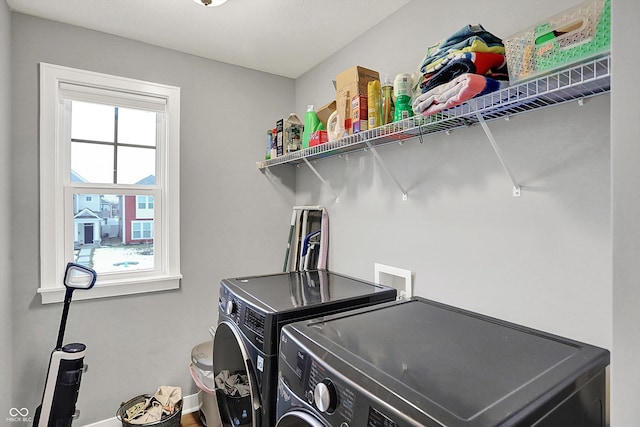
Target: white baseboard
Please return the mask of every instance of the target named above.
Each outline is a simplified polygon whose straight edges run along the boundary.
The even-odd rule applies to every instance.
[[[199,409],[198,394],[191,394],[193,395],[183,396],[183,408],[182,413],[186,414],[197,411]],[[122,423],[115,417],[104,420],[81,426],[83,427],[122,427]]]

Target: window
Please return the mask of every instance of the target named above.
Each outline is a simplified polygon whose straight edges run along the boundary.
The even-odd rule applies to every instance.
[[[91,291],[77,294],[77,299],[96,298],[179,288],[180,277],[179,258],[179,88],[41,63],[40,68],[40,152],[41,282],[39,290],[43,303],[62,301],[64,296],[63,275],[67,262],[74,262],[94,268],[98,274],[96,285]]]
[[[148,209],[148,205],[152,210],[153,206],[153,197],[151,196],[137,196],[138,209],[145,210],[143,209]]]
[[[132,239],[137,240],[148,240],[153,238],[153,221],[133,221],[132,224]]]

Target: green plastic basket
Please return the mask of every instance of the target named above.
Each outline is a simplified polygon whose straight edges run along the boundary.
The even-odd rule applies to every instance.
[[[588,0],[508,38],[504,42],[511,84],[539,76],[565,67],[583,62],[604,55],[610,51],[611,16],[610,7],[610,0]]]

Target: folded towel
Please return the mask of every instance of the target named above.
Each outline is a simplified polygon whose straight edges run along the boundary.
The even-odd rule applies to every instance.
[[[421,114],[427,116],[458,105],[463,103],[468,100],[500,89],[500,82],[491,78],[475,74],[462,74],[446,84],[440,85],[421,95],[414,99],[412,105],[413,111],[417,114]]]
[[[480,52],[505,53],[504,46],[502,40],[484,29],[481,25],[468,25],[441,42],[428,48],[423,62],[420,68],[421,73],[431,73],[435,71],[435,67],[445,58],[452,53],[469,52]]]
[[[464,52],[451,57],[446,60],[443,67],[433,74],[427,75],[420,85],[421,92],[424,93],[439,85],[449,82],[458,76],[466,73],[470,73],[483,75],[497,71],[506,71],[506,62],[505,55],[494,53],[472,52]]]
[[[502,40],[486,30],[481,24],[474,25],[466,25],[439,44],[440,50],[449,49],[457,46],[465,42],[470,38],[477,37],[482,39],[489,44],[502,44]]]
[[[453,80],[457,77],[464,74],[476,74],[476,68],[474,64],[470,59],[462,58],[452,62],[438,72],[426,78],[420,85],[421,93],[425,93],[436,87],[447,83]]]
[[[455,62],[465,59],[472,62],[476,68],[475,74],[486,74],[491,71],[501,70],[506,71],[507,62],[504,53],[486,52],[455,52],[446,57],[435,67],[433,73],[425,73],[425,77],[435,74]]]
[[[506,50],[503,44],[495,45],[490,45],[478,38],[473,38],[468,40],[468,43],[464,46],[457,49],[453,49],[443,52],[438,55],[425,58],[419,70],[424,74],[427,74],[436,72],[448,58],[454,57],[462,53],[471,52],[505,54]]]

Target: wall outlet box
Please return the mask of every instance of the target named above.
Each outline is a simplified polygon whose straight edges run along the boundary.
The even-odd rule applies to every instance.
[[[397,297],[399,299],[403,299],[413,297],[413,290],[412,281],[413,272],[403,269],[378,263],[374,263],[374,282],[380,284],[392,287],[398,290]]]

